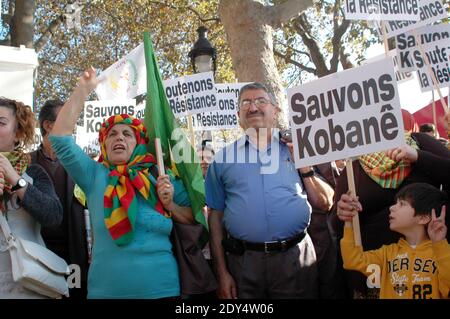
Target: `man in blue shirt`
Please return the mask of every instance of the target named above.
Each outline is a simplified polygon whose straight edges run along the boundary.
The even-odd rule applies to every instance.
[[[273,95],[261,83],[252,83],[241,88],[239,96],[239,119],[241,127],[245,130],[245,136],[218,152],[208,170],[206,181],[206,202],[211,211],[209,218],[211,238],[211,248],[219,281],[219,298],[316,298],[318,288],[316,262],[316,257],[312,243],[306,231],[311,215],[311,205],[328,210],[332,202],[331,187],[316,176],[310,167],[299,169],[304,181],[301,180],[293,162],[289,146],[280,140],[278,129],[274,128],[280,110]]]

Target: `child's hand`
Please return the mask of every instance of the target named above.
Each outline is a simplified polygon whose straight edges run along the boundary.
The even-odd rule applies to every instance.
[[[347,192],[347,194],[343,194],[337,204],[337,215],[340,220],[345,222],[348,221],[352,221],[353,216],[359,211],[362,211],[362,207],[359,201],[358,202],[358,197],[353,196],[355,195],[350,195],[350,192]]]
[[[432,209],[432,218],[428,225],[428,234],[432,242],[435,243],[440,241],[446,238],[447,230],[445,223],[446,208],[444,205],[441,210],[441,213],[439,218],[436,217],[436,214],[434,209]]]

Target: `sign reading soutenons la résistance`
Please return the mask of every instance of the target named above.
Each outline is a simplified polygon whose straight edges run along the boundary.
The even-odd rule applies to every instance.
[[[408,19],[401,21],[388,21],[385,23],[387,36],[392,37],[400,34],[432,23],[446,18],[447,16],[446,9],[441,0],[420,0],[420,6],[419,11],[420,21],[408,21]]]
[[[304,167],[374,152],[387,150],[404,144],[403,124],[393,62],[390,57],[382,60],[353,69],[340,72],[294,88],[288,89],[288,98],[294,148],[295,164],[297,168]]]
[[[178,118],[183,116],[217,110],[218,108],[213,72],[205,72],[164,81],[163,83],[168,101],[175,118]]]
[[[249,83],[223,83],[217,84],[216,82],[216,91],[217,102],[219,109],[213,112],[198,113],[193,116],[193,127],[195,131],[204,130],[211,130],[234,129],[239,128],[238,113],[238,98],[241,87]]]
[[[345,18],[351,20],[419,20],[419,0],[345,0],[344,6]]]

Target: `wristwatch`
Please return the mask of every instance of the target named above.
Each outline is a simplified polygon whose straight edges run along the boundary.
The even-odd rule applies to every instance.
[[[311,170],[305,173],[300,173],[300,175],[304,178],[313,177],[315,174],[315,172],[312,168]]]
[[[24,188],[27,184],[26,180],[22,178],[21,178],[17,181],[16,185],[14,185],[11,189],[12,192],[14,192],[18,190],[19,189]]]

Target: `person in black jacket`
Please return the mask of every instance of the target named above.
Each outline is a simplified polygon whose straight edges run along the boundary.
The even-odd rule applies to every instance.
[[[75,287],[70,290],[70,298],[86,298],[88,259],[86,236],[86,231],[83,212],[84,208],[74,195],[74,190],[75,184],[71,178],[67,173],[57,158],[52,149],[48,136],[59,112],[64,103],[58,100],[49,100],[41,107],[39,114],[39,122],[43,141],[39,149],[31,153],[32,163],[36,163],[42,166],[47,172],[51,178],[55,187],[56,192],[64,209],[64,214],[62,224],[54,227],[42,227],[41,233],[47,247],[65,260],[69,265],[74,264],[79,266],[81,278],[80,287]]]

